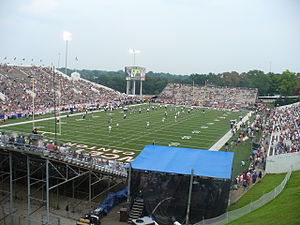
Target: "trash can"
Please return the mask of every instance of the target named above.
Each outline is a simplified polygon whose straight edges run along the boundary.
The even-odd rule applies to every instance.
[[[120,211],[120,222],[127,222],[128,220],[128,208],[121,208]]]

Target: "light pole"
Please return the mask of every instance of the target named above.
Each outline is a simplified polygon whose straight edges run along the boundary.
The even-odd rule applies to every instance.
[[[58,69],[60,65],[60,61],[61,53],[58,53],[58,63],[57,67]]]
[[[68,42],[72,40],[72,33],[68,32],[69,31],[64,31],[63,33],[63,37],[64,41],[66,41],[65,57],[65,73],[67,76],[67,64],[68,48]]]
[[[141,53],[141,51],[136,49],[129,49],[129,53],[133,54],[133,66],[135,66],[135,55]]]

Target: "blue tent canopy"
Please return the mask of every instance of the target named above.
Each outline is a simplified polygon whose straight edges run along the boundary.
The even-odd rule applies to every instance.
[[[191,170],[194,169],[194,175],[199,176],[205,176],[210,177],[230,179],[231,177],[231,172],[234,153],[230,152],[213,151],[205,150],[182,148],[162,146],[152,145],[146,145],[142,152],[133,160],[132,164],[132,168],[137,170],[141,170],[161,172],[170,173],[181,174],[186,175],[191,174]]]

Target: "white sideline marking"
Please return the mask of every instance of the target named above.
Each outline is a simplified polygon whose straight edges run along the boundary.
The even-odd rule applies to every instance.
[[[33,120],[28,120],[30,121],[27,121],[15,123],[3,125],[0,126],[0,128],[5,127],[7,127],[19,125],[31,123],[33,123]],[[56,117],[48,117],[50,118],[46,118],[35,120],[34,121],[34,122],[38,122],[42,121],[51,120],[55,118]],[[70,117],[86,114],[86,112],[80,112],[82,113],[69,114],[69,118]],[[64,116],[60,116],[60,118],[65,118],[68,116],[66,115],[62,115]],[[101,112],[104,110],[96,110],[98,111],[93,111],[96,112]],[[90,114],[89,112],[88,114]]]
[[[225,135],[216,142],[213,146],[209,148],[209,150],[214,151],[219,151],[225,144],[233,135],[231,131],[231,128]],[[237,129],[238,131],[242,122],[245,122],[250,119],[249,118],[253,112],[251,111],[241,120],[243,121],[239,121],[237,125]]]
[[[13,126],[20,125],[24,124],[33,123],[33,120],[29,120],[31,121],[27,121],[15,123],[10,124],[0,125],[0,128]],[[48,117],[50,118],[46,118],[35,120],[34,121],[34,122],[38,122],[43,121],[54,119],[56,117]],[[69,117],[71,117],[85,114],[87,112],[80,112],[82,113],[69,114]],[[129,107],[134,107],[140,105],[144,105],[148,103],[143,103],[141,104],[135,104],[127,106]],[[102,109],[100,110],[92,111],[95,112],[103,112],[104,110]],[[66,115],[62,115],[64,116],[60,116],[60,118],[64,118],[68,116]],[[88,114],[92,114],[92,112],[88,112]]]

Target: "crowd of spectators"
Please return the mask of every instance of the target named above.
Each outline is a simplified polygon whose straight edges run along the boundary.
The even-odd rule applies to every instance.
[[[242,144],[246,141],[251,141],[252,145],[252,151],[248,159],[243,159],[240,166],[245,168],[242,173],[237,176],[234,181],[233,189],[236,190],[239,188],[243,188],[244,192],[252,184],[256,183],[256,181],[262,177],[265,166],[267,152],[266,147],[268,144],[268,140],[269,132],[265,129],[265,125],[270,114],[263,108],[260,112],[256,114],[255,119],[252,123],[242,123],[240,131],[232,141],[231,145],[237,145]],[[257,142],[257,137],[260,136],[261,131],[261,137]],[[249,161],[249,166],[246,166],[246,161]]]
[[[300,151],[300,102],[293,104],[279,107],[274,110],[270,116],[269,124],[268,124],[267,128],[272,136],[270,143],[270,150],[269,155],[276,155],[285,153],[298,152]]]
[[[30,67],[10,66],[4,64],[0,64],[0,100],[1,106],[0,111],[0,115],[7,117],[17,114],[30,114],[33,110],[33,96],[35,96],[35,113],[43,112],[60,106],[61,110],[72,108],[85,108],[90,105],[117,107],[129,101],[134,101],[134,98],[118,92],[114,90],[98,84],[90,82],[82,78],[74,79],[58,71],[53,71],[52,68],[31,66]]]
[[[258,89],[234,88],[225,87],[203,86],[195,86],[183,84],[169,83],[164,89],[161,94],[157,97],[158,102],[172,104],[185,104],[202,106],[206,107],[227,108],[242,108],[249,107],[253,106],[256,100],[257,94]]]
[[[127,177],[127,172],[124,163],[113,160],[109,160],[92,156],[87,152],[78,151],[81,153],[77,153],[75,149],[71,149],[71,147],[66,144],[58,144],[51,140],[46,140],[43,136],[35,134],[22,134],[16,133],[0,132],[0,147],[12,148],[19,150],[40,153],[42,156],[52,158],[70,163],[79,166],[90,168],[104,172],[120,176]]]

